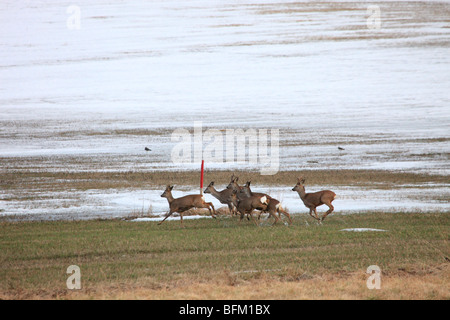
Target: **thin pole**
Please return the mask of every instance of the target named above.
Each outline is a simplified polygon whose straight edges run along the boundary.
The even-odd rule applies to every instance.
[[[203,192],[203,188],[204,172],[204,160],[202,160],[201,167],[201,172],[200,187],[200,193],[202,196]]]

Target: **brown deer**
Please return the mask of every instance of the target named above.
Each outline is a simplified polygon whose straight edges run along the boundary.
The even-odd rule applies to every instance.
[[[336,197],[336,195],[333,191],[327,190],[320,191],[312,193],[306,193],[304,185],[305,179],[299,177],[297,183],[291,191],[297,191],[301,199],[306,207],[310,209],[309,213],[312,217],[316,219],[321,223],[334,209],[332,202]],[[315,208],[323,204],[327,205],[330,209],[320,218],[318,217],[317,212]],[[314,211],[315,217],[312,214]]]
[[[212,181],[207,187],[204,191],[204,193],[208,193],[215,197],[217,199],[223,204],[227,204],[228,207],[231,215],[236,214],[237,214],[237,212],[234,206],[233,202],[231,198],[232,189],[225,189],[221,191],[217,191],[214,186],[214,181]]]
[[[181,225],[183,225],[183,212],[184,212],[192,208],[208,208],[209,211],[213,218],[215,218],[215,210],[213,204],[209,202],[205,202],[204,195],[188,195],[178,198],[173,198],[172,193],[173,186],[168,185],[165,190],[161,196],[167,198],[169,205],[169,211],[166,215],[164,219],[157,224],[159,225],[162,223],[170,216],[175,212],[180,213]]]
[[[239,223],[243,218],[244,214],[249,214],[252,220],[256,224],[253,218],[252,214],[253,210],[267,210],[268,201],[267,197],[263,196],[252,196],[241,199],[238,198],[237,194],[237,190],[232,190],[231,196],[233,203],[237,210],[240,214],[240,218]]]
[[[239,178],[233,174],[231,177],[231,180],[227,187],[228,190],[235,190],[237,195],[238,199],[243,198],[245,198],[245,195],[241,194],[240,193],[240,192],[242,188],[237,182]]]
[[[280,201],[269,196],[265,194],[252,192],[251,188],[250,187],[251,181],[247,181],[247,182],[243,187],[240,192],[245,193],[248,197],[253,196],[267,196],[268,198],[268,203],[267,208],[262,212],[268,212],[270,216],[274,217],[275,221],[272,225],[276,225],[277,221],[281,219],[281,213],[286,216],[289,220],[289,224],[292,224],[292,220],[289,214],[282,207]],[[278,218],[276,214],[276,213],[278,213]]]
[[[247,193],[243,191],[244,187],[245,186],[239,186],[239,184],[237,182],[239,178],[233,174],[233,175],[229,184],[227,187],[227,189],[235,190],[237,193],[238,200],[239,199],[243,199],[247,197],[248,197]],[[254,195],[262,196],[266,196],[269,200],[271,198],[269,195],[261,193],[254,193]]]
[[[239,186],[238,182],[237,182],[239,178],[233,174],[231,178],[231,180],[228,186],[227,185],[227,189],[236,191],[236,195],[239,200],[242,200],[248,197],[248,195],[244,192],[242,192],[242,191],[244,187],[243,186]],[[269,195],[260,193],[255,193],[255,195],[260,196],[264,196],[268,199],[272,198]],[[267,212],[265,211],[261,211],[258,216],[258,221],[260,218],[260,216],[262,212]]]

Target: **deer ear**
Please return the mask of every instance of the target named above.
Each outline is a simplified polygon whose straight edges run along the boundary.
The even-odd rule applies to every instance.
[[[174,186],[172,186],[171,185],[170,190],[172,190]]]

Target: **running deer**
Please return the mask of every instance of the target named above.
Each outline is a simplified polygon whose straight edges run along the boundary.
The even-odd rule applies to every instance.
[[[243,191],[244,186],[240,186],[237,182],[239,178],[233,174],[231,178],[231,180],[228,186],[227,185],[227,189],[230,189],[236,191],[236,195],[238,199],[242,200],[248,197],[247,193]],[[268,199],[272,199],[269,195],[261,193],[254,193],[254,195],[259,196],[264,196]],[[259,221],[261,213],[266,212],[268,211],[264,210],[263,210],[259,213],[258,218]]]
[[[213,204],[209,202],[205,202],[204,195],[188,195],[178,198],[173,198],[172,193],[173,186],[168,185],[165,190],[161,196],[167,198],[169,205],[169,211],[166,215],[164,219],[157,224],[159,225],[162,223],[170,216],[175,212],[180,213],[181,225],[183,225],[183,212],[184,212],[192,208],[208,208],[209,211],[213,218],[215,218],[215,210]]]
[[[312,193],[306,193],[304,185],[305,179],[300,176],[297,183],[291,191],[297,191],[301,199],[306,207],[310,209],[309,213],[312,217],[316,219],[321,223],[334,209],[332,202],[336,197],[336,195],[333,191],[327,190],[320,191]],[[320,218],[318,217],[317,212],[315,208],[323,204],[327,205],[330,209]],[[315,217],[312,214],[314,211]]]
[[[264,194],[260,193],[253,193],[250,187],[251,181],[247,181],[247,183],[245,184],[240,192],[246,194],[246,196],[250,197],[251,196],[259,196],[263,195],[268,197],[268,203],[267,208],[262,212],[268,212],[270,216],[274,217],[275,221],[272,225],[276,224],[279,219],[280,221],[281,217],[281,213],[286,216],[289,220],[289,224],[292,224],[292,220],[289,214],[282,207],[280,201]],[[276,213],[278,213],[278,218],[276,214]]]
[[[228,190],[232,190],[236,191],[236,197],[237,195],[238,199],[243,198],[247,197],[246,196],[240,193],[240,192],[242,188],[243,187],[239,186],[237,182],[239,178],[233,174],[231,177],[231,180],[227,187]]]
[[[244,186],[239,186],[239,184],[237,182],[239,178],[233,174],[231,178],[231,180],[228,186],[227,185],[227,189],[235,190],[237,193],[238,200],[239,199],[243,199],[248,197],[247,193],[243,191]],[[269,195],[261,193],[253,193],[256,195],[261,196],[265,196],[269,199],[271,198]]]
[[[227,204],[228,207],[231,215],[236,214],[237,214],[236,210],[233,204],[233,202],[231,198],[232,189],[225,189],[221,191],[217,191],[214,186],[214,181],[212,181],[207,187],[204,191],[204,193],[209,193],[217,199],[223,204]]]
[[[253,210],[266,210],[268,205],[268,201],[267,197],[263,196],[252,196],[246,197],[240,200],[237,195],[238,191],[236,190],[232,190],[231,198],[235,207],[240,214],[240,222],[243,218],[244,214],[249,214],[252,220],[256,224],[253,218],[252,214]]]

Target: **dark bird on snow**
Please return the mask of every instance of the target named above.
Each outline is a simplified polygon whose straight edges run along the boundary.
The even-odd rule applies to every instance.
[[[344,148],[340,147],[337,148],[340,150],[346,150]]]
[[[145,147],[145,151],[150,151],[152,150],[147,147]]]

